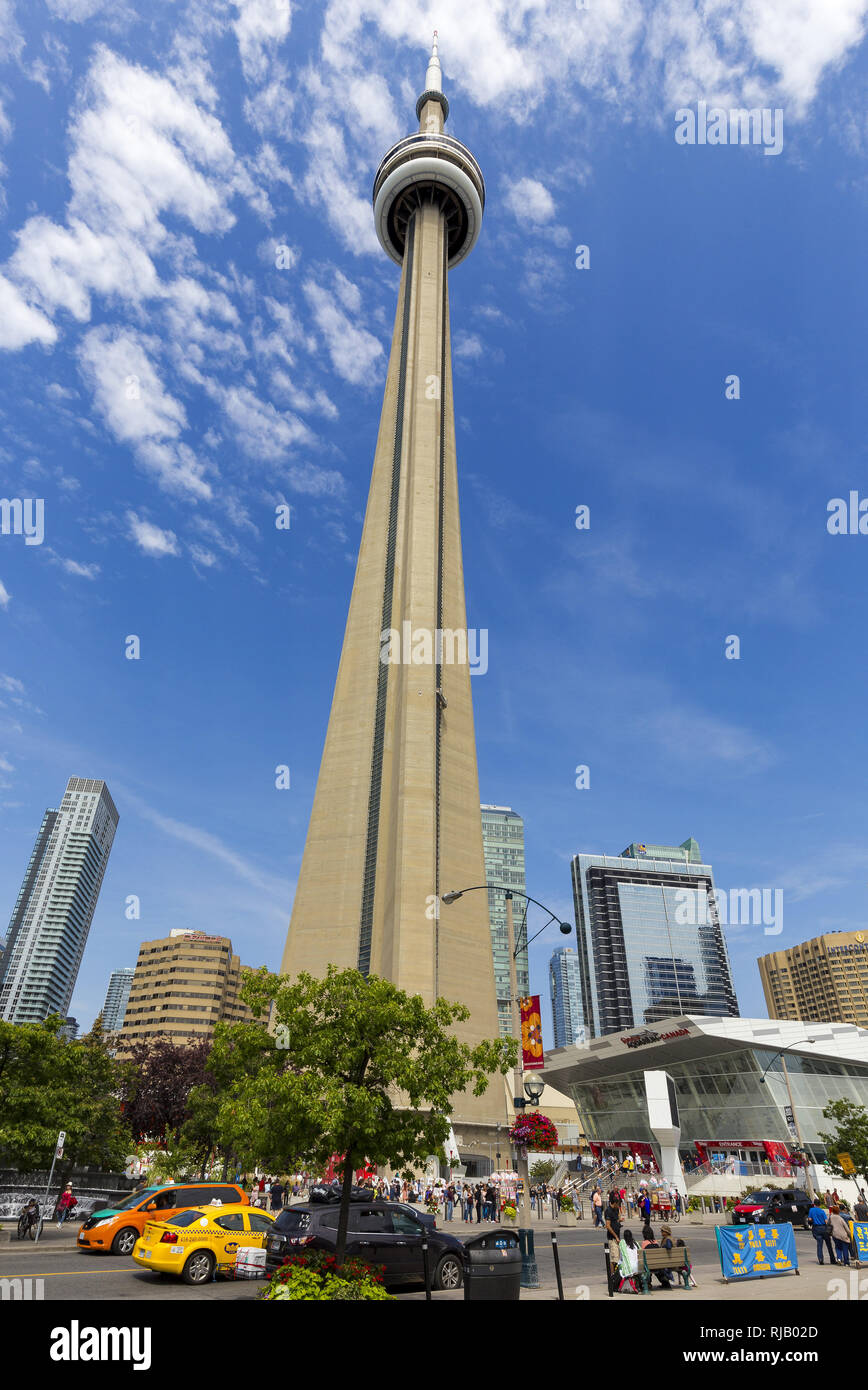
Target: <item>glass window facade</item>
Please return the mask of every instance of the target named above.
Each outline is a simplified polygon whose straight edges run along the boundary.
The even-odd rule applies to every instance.
[[[524,837],[524,827],[522,817],[508,807],[481,805],[486,882],[517,890],[522,893],[526,891]],[[511,1036],[513,1029],[510,1008],[510,969],[505,894],[489,888],[488,899],[500,1036]],[[516,956],[517,987],[520,997],[529,993],[529,974],[527,950],[525,946]],[[522,939],[522,930],[527,904],[523,897],[517,896],[513,900],[513,923],[515,940]]]
[[[683,1145],[715,1139],[777,1140],[792,1143],[785,1116],[788,1098],[781,1060],[773,1050],[751,1047],[732,1049],[717,1045],[714,1054],[676,1061],[666,1058],[665,1069],[675,1081]],[[636,1068],[594,1081],[571,1083],[551,1076],[546,1079],[568,1091],[577,1107],[581,1128],[588,1139],[599,1141],[624,1139],[656,1143],[648,1124],[643,1068]],[[834,1129],[834,1124],[822,1118],[822,1109],[838,1098],[864,1104],[868,1088],[868,1066],[852,1062],[787,1054],[786,1065],[805,1146],[819,1158],[824,1151],[819,1131]],[[759,1080],[764,1070],[772,1062],[764,1083]]]
[[[737,1017],[738,1006],[722,929],[718,919],[711,866],[700,863],[697,845],[694,857],[683,854],[681,858],[577,855],[571,862],[576,913],[582,1019],[586,1036],[594,1037],[653,1023],[672,1015],[687,1013]],[[693,908],[688,895],[696,895]]]

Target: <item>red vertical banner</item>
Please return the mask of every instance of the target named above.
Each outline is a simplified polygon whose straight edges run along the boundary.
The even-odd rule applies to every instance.
[[[520,1013],[523,1070],[543,1069],[544,1063],[539,995],[519,999]]]

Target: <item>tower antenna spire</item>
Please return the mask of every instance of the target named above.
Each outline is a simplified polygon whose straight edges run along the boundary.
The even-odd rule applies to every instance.
[[[438,31],[434,30],[432,49],[426,75],[425,90],[442,92],[442,74],[438,51]]]

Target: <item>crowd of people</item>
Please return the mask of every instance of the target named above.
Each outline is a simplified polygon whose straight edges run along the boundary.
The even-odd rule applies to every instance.
[[[815,1198],[807,1216],[815,1239],[818,1265],[824,1265],[824,1250],[829,1254],[829,1264],[849,1266],[851,1258],[858,1260],[858,1251],[852,1238],[846,1212],[841,1209],[837,1188],[831,1193],[827,1191],[822,1195],[826,1206],[821,1205],[819,1197]],[[868,1204],[864,1194],[859,1188],[859,1198],[854,1204],[853,1219],[859,1223],[868,1221]]]
[[[608,1246],[611,1292],[621,1292],[628,1287],[638,1294],[637,1280],[640,1262],[640,1251],[647,1249],[664,1249],[668,1251],[678,1248],[684,1249],[684,1240],[673,1240],[671,1227],[665,1223],[660,1226],[660,1239],[656,1238],[649,1220],[643,1211],[644,1222],[641,1235],[641,1243],[637,1243],[632,1231],[623,1224],[626,1218],[620,1192],[611,1190],[602,1213],[602,1223],[605,1227]],[[659,1286],[669,1291],[674,1287],[675,1277],[672,1269],[664,1268],[655,1272]],[[687,1276],[692,1286],[697,1284],[688,1263]]]

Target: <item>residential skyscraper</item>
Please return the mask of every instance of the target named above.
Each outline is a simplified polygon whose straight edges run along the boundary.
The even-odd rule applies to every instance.
[[[634,843],[619,857],[579,854],[572,859],[572,874],[577,926],[581,1007],[586,1036],[594,1037],[650,1024],[676,1014],[738,1016],[738,1008],[725,941],[718,915],[711,865],[704,864],[696,841],[690,838],[679,847]]]
[[[521,891],[526,891],[523,819],[512,808],[482,804],[481,811],[486,883],[501,885]],[[500,1032],[501,1036],[510,1036],[514,1030],[510,1008],[510,968],[507,941],[506,901],[504,893],[488,890],[489,914]],[[517,985],[519,997],[529,993],[528,951],[525,944],[516,956]],[[514,937],[519,940],[527,905],[523,898],[516,896],[513,901]]]
[[[102,1021],[103,1029],[108,1032],[117,1031],[122,1025],[131,987],[135,972],[133,968],[121,968],[112,972],[106,994],[102,1012]]]
[[[868,1028],[868,931],[829,933],[768,954],[758,960],[769,1018],[776,1019],[850,1023]]]
[[[467,631],[459,516],[447,275],[469,255],[479,235],[486,189],[481,172],[469,149],[443,131],[449,111],[435,42],[417,109],[419,132],[398,141],[381,162],[373,186],[375,231],[385,252],[401,269],[398,302],[366,514],[327,733],[281,970],[293,977],[303,970],[322,977],[330,963],[382,976],[432,1005],[438,996],[465,1003],[471,1016],[455,1033],[470,1045],[499,1031],[486,895],[471,892],[450,906],[441,906],[441,894],[486,883],[470,680],[471,635]],[[504,1120],[506,1103],[502,1087],[492,1084],[483,1097],[456,1097],[455,1126]]]
[[[118,813],[104,781],[71,777],[58,810],[46,810],[12,914],[0,969],[0,1018],[16,1023],[41,1022],[51,1013],[66,1017],[118,822]]]
[[[140,947],[122,1027],[117,1042],[117,1055],[122,1058],[134,1044],[145,1041],[166,1040],[178,1043],[191,1043],[212,1040],[216,1022],[249,1022],[253,1020],[252,1012],[240,995],[244,969],[228,938],[175,930],[169,937],[143,942]]]
[[[554,950],[549,963],[549,975],[555,1048],[566,1047],[584,1039],[584,1027],[581,1000],[581,984],[578,955],[573,947],[564,947]]]

